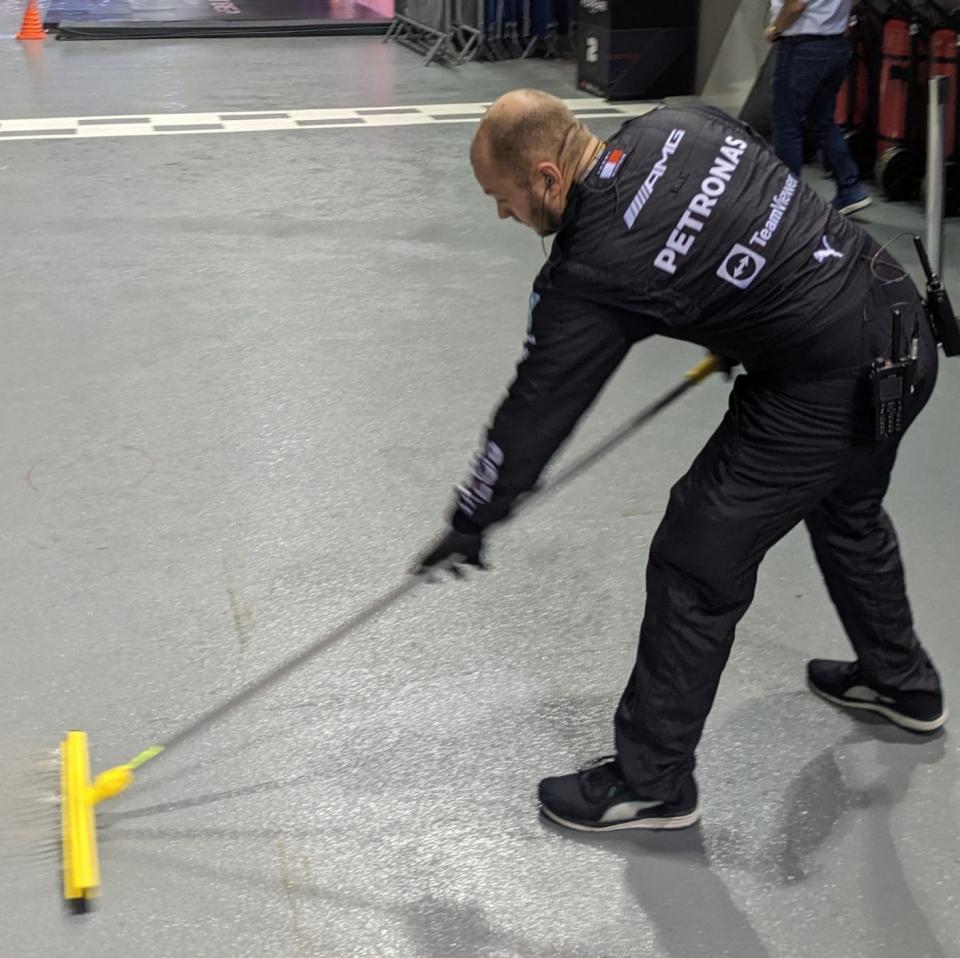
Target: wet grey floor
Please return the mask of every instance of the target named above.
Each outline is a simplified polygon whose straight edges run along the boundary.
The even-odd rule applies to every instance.
[[[97,769],[128,759],[403,580],[408,561],[434,533],[488,414],[510,377],[524,335],[529,284],[543,256],[537,238],[500,221],[471,181],[466,155],[471,125],[0,143],[2,339],[0,390],[0,571],[5,588],[1,704],[3,955],[11,958],[212,956],[673,958],[960,955],[960,756],[952,734],[925,741],[832,710],[803,689],[807,657],[847,653],[803,533],[793,534],[769,555],[700,750],[703,826],[673,835],[577,839],[542,824],[536,816],[535,782],[609,749],[611,714],[630,667],[642,601],[643,558],[668,493],[720,416],[728,386],[711,380],[570,489],[491,541],[492,573],[420,591],[268,696],[158,763],[100,815],[104,898],[95,916],[68,920],[58,900],[55,809],[39,800],[52,772],[35,767],[70,726],[88,730]],[[47,44],[30,57],[6,39],[0,52],[0,118],[478,101],[526,83],[574,97],[570,66],[548,62],[424,70],[413,53],[366,39]],[[933,404],[908,437],[889,502],[901,534],[919,629],[952,690],[959,667],[955,571],[960,564],[955,474],[960,365],[946,365]],[[635,350],[563,457],[566,462],[674,384],[699,351],[660,341]],[[884,240],[921,225],[918,208],[878,206],[868,220]],[[0,28],[16,28],[9,5]]]

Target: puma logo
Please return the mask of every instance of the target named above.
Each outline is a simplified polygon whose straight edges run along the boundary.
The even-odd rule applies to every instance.
[[[843,259],[845,254],[831,247],[828,237],[824,236],[822,242],[823,248],[816,251],[813,255],[818,264],[824,263],[827,259],[834,258]]]
[[[857,685],[850,688],[844,693],[844,697],[853,701],[891,705],[897,705],[896,699],[884,695],[866,686]]]

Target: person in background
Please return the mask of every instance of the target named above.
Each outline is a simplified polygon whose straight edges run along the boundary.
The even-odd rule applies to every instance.
[[[848,215],[866,208],[872,202],[861,182],[858,166],[852,156],[842,131],[834,120],[838,93],[848,73],[851,50],[846,34],[853,0],[772,0],[772,21],[766,32],[766,40],[777,45],[772,87],[771,114],[774,149],[777,155],[796,175],[800,175],[803,162],[805,128],[811,128],[837,183],[837,194],[832,203],[841,214]]]

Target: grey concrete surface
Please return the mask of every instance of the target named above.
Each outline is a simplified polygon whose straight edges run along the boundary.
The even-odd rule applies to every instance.
[[[491,540],[493,572],[422,591],[254,705],[145,771],[133,790],[100,810],[104,897],[96,915],[70,920],[58,900],[51,750],[68,727],[87,729],[97,769],[126,760],[402,580],[408,561],[435,532],[487,416],[509,379],[524,336],[528,287],[542,256],[537,238],[500,221],[469,178],[468,125],[68,142],[7,142],[0,150],[2,337],[0,392],[0,563],[5,601],[1,703],[3,954],[23,958],[166,958],[348,956],[543,958],[958,957],[959,754],[953,733],[923,741],[837,712],[804,691],[804,660],[848,651],[802,533],[793,534],[769,555],[700,749],[704,823],[684,834],[587,840],[559,833],[536,818],[535,782],[610,749],[611,715],[634,654],[645,552],[669,491],[722,413],[727,385],[711,380],[558,498]],[[370,40],[50,45],[33,62],[9,43],[0,56],[0,117],[260,108],[479,100],[522,82],[569,95],[569,65],[532,63],[454,72],[422,68],[414,54]],[[953,691],[959,666],[954,571],[960,563],[955,444],[960,365],[946,365],[932,405],[907,438],[889,502],[901,534],[919,629]],[[657,341],[635,351],[563,455],[567,462],[679,379],[698,350]],[[920,223],[915,208],[878,206],[868,219],[885,240]],[[958,276],[956,224],[946,247]]]
[[[301,108],[481,100],[532,81],[551,86],[567,97],[577,96],[575,72],[567,61],[509,61],[496,65],[477,63],[456,68],[433,65],[425,69],[418,54],[374,38],[309,38],[217,40],[205,45],[201,53],[183,41],[117,41],[45,42],[28,46],[7,42],[20,26],[12,0],[0,0],[0,30],[6,29],[4,53],[0,58],[0,85],[6,118],[124,114],[131,112],[188,112],[285,109],[295,103]]]

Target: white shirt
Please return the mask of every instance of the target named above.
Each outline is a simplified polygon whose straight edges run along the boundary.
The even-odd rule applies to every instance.
[[[783,32],[783,36],[801,35],[836,35],[843,34],[847,28],[853,0],[808,0],[806,9],[793,25]],[[771,0],[771,23],[775,22],[786,0]]]

